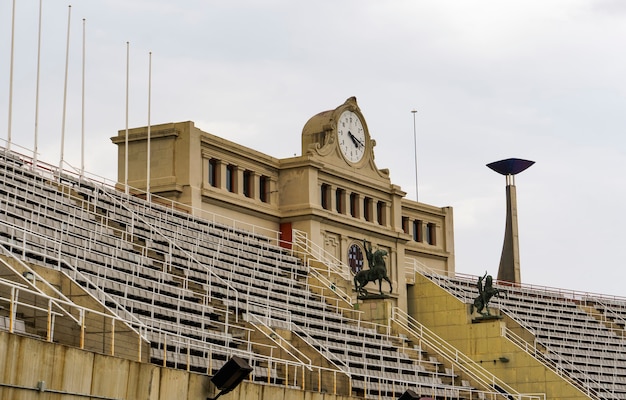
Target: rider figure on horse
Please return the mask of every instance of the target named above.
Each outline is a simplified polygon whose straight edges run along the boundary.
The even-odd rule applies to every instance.
[[[386,265],[384,259],[387,254],[387,251],[379,249],[373,252],[372,249],[371,244],[364,239],[363,244],[368,262],[369,269],[363,269],[356,274],[354,278],[355,290],[358,295],[367,295],[368,293],[364,287],[370,282],[378,280],[379,282],[379,291],[382,296],[382,280],[386,280],[390,286],[390,294],[392,290],[392,285],[387,273]]]
[[[478,313],[484,316],[491,316],[488,306],[490,299],[494,296],[500,297],[501,292],[506,298],[506,291],[493,287],[493,277],[486,272],[483,276],[478,278],[477,286],[479,294],[475,299],[473,303],[471,309],[472,314],[475,308]],[[483,309],[487,311],[483,313]],[[485,282],[483,286],[483,281]]]

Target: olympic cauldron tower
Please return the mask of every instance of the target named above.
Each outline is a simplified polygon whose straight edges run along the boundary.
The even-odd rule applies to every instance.
[[[497,279],[501,281],[507,281],[516,284],[521,283],[520,272],[519,242],[518,237],[517,203],[515,181],[515,175],[525,170],[534,164],[534,161],[511,158],[490,163],[486,166],[506,177],[506,220],[505,235]]]

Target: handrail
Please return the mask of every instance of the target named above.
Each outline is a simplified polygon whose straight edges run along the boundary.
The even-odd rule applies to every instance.
[[[164,234],[152,224],[147,221],[138,213],[137,213],[129,207],[124,204],[106,191],[102,190],[109,198],[119,206],[123,208],[136,218],[151,228],[156,233],[166,240],[170,245],[175,247],[191,260],[195,262],[198,266],[202,267],[205,271],[227,287],[229,291],[232,290],[236,299],[234,315],[235,315],[235,322],[238,322],[239,314],[239,292],[229,283],[218,275],[211,269],[199,261],[190,253]],[[228,326],[228,312],[225,317]]]
[[[296,324],[292,323],[291,328],[292,332],[306,343],[331,364],[337,368],[341,372],[349,378],[351,378],[349,371],[348,372],[349,367],[345,361],[340,360],[336,357],[331,357],[334,354],[328,350],[327,347],[322,344],[316,339],[311,336],[311,335]],[[310,344],[313,343],[319,347],[319,350]],[[336,361],[338,361],[343,367],[337,365]]]
[[[617,324],[626,325],[626,320],[623,315],[616,313],[613,305],[609,304],[605,299],[599,299],[591,298],[586,301],[593,301],[601,304],[604,308],[604,313],[601,313],[597,310],[601,317],[601,323],[611,322],[615,323],[617,320]],[[612,319],[612,320],[608,318],[609,315]],[[620,308],[626,308],[624,306]],[[608,316],[605,314],[609,314]]]
[[[1,250],[5,257],[9,257],[18,263],[29,273],[33,274],[33,279],[40,282],[50,290],[54,292],[60,299],[66,302],[70,302],[72,301],[68,298],[54,286],[50,284],[46,280],[41,278],[36,272],[11,252],[7,250],[6,246],[11,244],[3,239],[0,239],[0,246]],[[15,268],[2,258],[0,258],[0,262],[8,268],[17,276],[21,276],[22,279],[29,282],[29,286],[23,286],[26,287],[33,287],[41,293],[45,293],[35,286],[33,282],[28,281],[23,275],[20,275],[18,271]],[[80,322],[76,319],[75,319],[73,315],[69,314],[71,318],[75,320],[78,324]]]
[[[11,302],[10,308],[14,310],[16,305],[22,305],[26,307],[36,309],[50,314],[50,322],[47,328],[48,341],[53,341],[52,331],[54,333],[54,316],[66,316],[78,326],[84,326],[84,321],[86,313],[94,314],[112,321],[121,321],[128,329],[137,334],[137,330],[127,321],[113,313],[106,313],[86,307],[78,305],[70,300],[59,299],[48,295],[35,287],[36,291],[21,284],[4,279],[0,281],[0,286],[6,286],[10,288],[12,295],[10,299],[4,299]],[[39,306],[19,301],[18,292],[28,293],[36,298],[41,298],[48,304],[48,308],[39,307]],[[74,308],[79,311],[80,318],[78,319],[73,316],[71,312],[68,311],[63,307]],[[53,305],[62,312],[56,312],[52,310]],[[13,323],[14,316],[12,312],[9,316]],[[84,343],[84,338],[81,338],[80,343]]]
[[[24,291],[34,295],[43,297],[58,308],[64,312],[62,313],[56,313],[56,315],[63,315],[69,317],[72,321],[78,325],[82,322],[64,308],[60,303],[64,303],[66,305],[70,304],[73,306],[78,306],[64,296],[60,299],[58,299],[48,295],[32,284],[28,286],[6,279],[0,279],[0,285],[4,285],[10,287],[14,291]],[[0,262],[18,276],[19,274],[4,258],[0,257]],[[33,273],[35,277],[39,277],[36,273],[29,268],[27,271]],[[4,246],[0,246],[3,248],[6,257],[7,256],[7,252]],[[13,313],[8,317],[14,318]],[[44,279],[39,281],[47,283]],[[32,306],[35,308],[41,310],[41,308]],[[48,284],[47,286],[52,286]]]
[[[307,368],[310,371],[312,371],[312,360],[280,335],[261,318],[253,313],[247,312],[248,322],[254,326],[257,330],[296,360],[300,362],[302,366]],[[265,330],[258,327],[257,324],[266,329]],[[287,326],[291,326],[291,322],[289,321]],[[259,303],[258,306],[264,306]]]
[[[48,254],[44,254],[33,249],[28,249],[30,253],[55,260],[87,282],[89,286],[94,288],[98,294],[108,301],[116,305],[115,311],[108,306],[101,299],[95,298],[100,304],[112,314],[118,316],[122,321],[134,323],[143,328],[145,327],[145,324],[119,304],[112,296],[102,290],[76,268],[63,259],[58,259]],[[15,246],[15,244],[0,239],[1,248],[6,256],[10,256],[29,272],[33,273],[35,279],[43,284],[50,289],[65,302],[69,304],[76,304],[72,300],[68,298],[61,292],[41,277],[25,263],[10,252],[6,250],[5,245]],[[75,279],[62,270],[58,270],[74,283],[80,286]],[[11,269],[14,273],[19,274],[13,267],[0,258],[0,261]],[[118,314],[120,311],[127,316],[127,320]],[[26,233],[27,231],[14,225],[14,229],[19,229]],[[69,316],[75,320],[76,323],[81,323],[70,314]],[[85,291],[89,296],[93,296],[89,291]],[[141,337],[141,332],[135,331]],[[25,251],[26,248],[18,247]],[[43,292],[37,288],[43,295]],[[147,339],[142,336],[145,341]]]
[[[175,336],[189,340],[189,338],[175,334],[169,331],[165,331],[154,327],[150,327],[146,325],[131,314],[132,321],[127,320],[112,312],[109,314],[104,313],[88,308],[77,305],[70,299],[64,297],[61,301],[63,304],[70,305],[79,309],[87,310],[90,312],[123,322],[127,328],[139,335],[144,340],[149,341],[146,336],[147,332],[157,332],[166,333],[171,336]],[[2,279],[0,283],[1,284],[5,283],[9,285],[14,286],[24,291],[28,291],[29,293],[38,294],[46,299],[50,298],[52,302],[62,309],[59,301],[40,291],[36,292],[22,284]],[[57,315],[65,315],[71,318],[77,325],[81,325],[81,321],[76,319],[70,312],[66,311],[62,314],[57,313]],[[72,271],[80,275],[80,272],[76,270],[69,264],[62,260],[63,265],[67,267],[71,267]],[[98,288],[87,277],[81,276],[89,285]],[[115,301],[107,293],[103,292],[101,293],[111,301]],[[34,254],[42,254],[34,250],[30,249],[28,251]],[[0,262],[6,265],[6,261],[0,257]],[[303,363],[302,366],[307,367],[310,371],[312,368]],[[48,283],[43,279],[39,279],[37,280],[43,283]],[[5,242],[0,240],[0,244],[9,244],[11,243]],[[253,343],[257,345],[264,346],[262,343]],[[102,302],[104,308],[107,309],[109,308]],[[254,353],[256,358],[260,357],[258,354]],[[247,341],[244,343],[252,343],[254,342]],[[287,360],[277,359],[282,362]],[[17,262],[22,262],[18,258]],[[142,330],[145,334],[141,334]],[[35,272],[36,278],[38,276]],[[200,341],[199,341],[199,343],[205,343]],[[68,278],[74,280],[68,276]],[[65,272],[61,271],[66,275]]]
[[[584,382],[568,373],[566,370],[577,371],[584,376],[585,374],[569,361],[547,348],[547,350],[559,360],[558,364],[548,358],[534,345],[532,346],[534,350],[532,352],[527,350],[528,344],[520,338],[517,341],[510,338],[517,337],[513,332],[504,327],[506,330],[502,335],[507,337],[519,347],[523,349],[536,358],[540,362],[566,380],[583,393],[587,395],[592,396],[595,392],[586,387]],[[498,303],[501,311],[521,326],[533,334],[533,330],[520,321],[515,317],[515,312],[512,311],[498,299]],[[447,288],[445,283],[451,279],[435,272],[430,271],[430,279],[439,286],[445,289]],[[457,274],[454,279],[465,282],[469,285],[473,285],[475,280],[469,275]],[[544,292],[541,294],[547,298],[552,298],[572,301],[573,299],[565,297],[549,292]],[[455,296],[465,303],[471,302],[473,299],[466,297],[460,298],[459,294],[455,292]],[[592,383],[597,387],[601,387],[601,384],[586,376],[586,382]],[[516,285],[517,289],[523,292],[531,290],[521,285]],[[423,273],[429,271],[423,270],[416,272]],[[562,366],[568,365],[567,369]],[[523,342],[523,345],[519,344]]]
[[[309,273],[321,282],[322,282],[324,286],[334,293],[335,296],[341,301],[347,304],[350,308],[354,308],[352,297],[348,294],[338,287],[319,271],[315,268],[312,268],[309,264]],[[339,305],[336,306],[339,308]]]
[[[123,184],[102,176],[86,171],[79,173],[80,169],[70,164],[67,160],[63,160],[63,164],[72,170],[63,169],[61,175],[59,172],[59,166],[49,164],[38,158],[36,164],[31,156],[0,146],[4,151],[0,153],[5,157],[13,157],[17,158],[24,166],[28,166],[33,171],[37,171],[42,177],[46,177],[52,181],[56,181],[60,178],[62,179],[71,176],[71,180],[78,182],[84,181],[94,183],[119,193],[125,194],[124,190],[120,191],[118,185],[122,186]],[[276,230],[253,224],[243,221],[178,202],[152,193],[150,196],[154,204],[173,210],[178,210],[188,214],[191,210],[190,216],[198,216],[203,219],[219,224],[223,224],[241,232],[248,232],[253,235],[262,236],[274,242],[277,248],[282,241],[280,239],[281,232]],[[128,185],[129,193],[135,193],[127,196],[137,199],[146,194],[145,190],[129,186]],[[26,150],[30,150],[22,146],[18,146]]]
[[[293,237],[293,245],[300,247],[303,251],[303,253],[324,264],[328,267],[328,271],[336,274],[349,281],[353,280],[348,271],[351,269],[338,259],[329,253],[317,244],[307,238],[307,234],[304,232],[296,229],[292,229]]]
[[[626,296],[610,295],[598,293],[567,289],[528,283],[518,283],[512,284],[509,282],[504,282],[494,279],[494,284],[500,283],[504,286],[512,286],[521,290],[529,291],[533,291],[547,298],[552,297],[558,299],[565,299],[577,301],[599,300],[608,301],[616,301],[626,305]],[[466,281],[476,282],[479,276],[472,274],[462,273],[454,271],[451,276],[449,271],[430,267],[418,261],[420,267],[415,267],[415,272],[424,274],[424,272],[448,279],[454,278]],[[407,260],[406,264],[411,264],[411,260]]]
[[[279,231],[256,225],[219,214],[211,212],[201,208],[178,202],[174,200],[163,197],[150,192],[150,201],[145,202],[157,204],[168,208],[172,210],[181,210],[184,212],[191,209],[191,216],[195,216],[214,223],[224,223],[220,221],[230,221],[224,226],[229,226],[239,231],[246,231],[254,235],[258,235],[263,236],[275,242],[276,247],[279,245],[281,232]],[[107,183],[107,178],[88,172],[84,171],[81,177],[79,169],[63,159],[64,164],[74,171],[63,169],[63,172],[75,175],[75,179],[79,181],[84,180],[98,184],[104,187],[109,187],[119,193],[125,193],[124,191],[120,192],[117,188],[117,185],[124,186],[119,182]],[[128,195],[138,199],[142,195],[147,196],[147,192],[142,189],[128,186]],[[58,177],[58,167],[46,164],[38,160],[38,164],[44,164],[55,173],[54,177]],[[249,227],[250,230],[238,227],[240,226]],[[92,178],[86,178],[87,175]],[[132,191],[133,195],[129,195]],[[29,158],[28,156],[20,155]]]
[[[536,347],[536,344],[531,344],[503,325],[501,331],[501,336],[507,339],[526,353],[534,358],[539,362],[554,372],[560,377],[566,380],[570,383],[578,390],[585,395],[595,400],[610,399],[610,397],[607,398],[601,397],[594,391],[590,390],[589,386],[572,376],[563,366],[565,363],[569,369],[578,370],[574,365],[557,354],[552,353],[560,360],[557,363],[546,356],[541,350]],[[579,374],[585,376],[588,383],[594,383],[597,387],[601,387],[601,384],[590,378],[587,374],[583,374],[581,370]],[[611,395],[613,393],[607,392]]]
[[[540,398],[545,399],[545,393],[542,398],[535,395],[521,394],[491,373],[460,351],[430,330],[407,313],[395,306],[392,310],[391,320],[406,331],[410,335],[436,351],[438,355],[443,357],[459,369],[465,372],[471,377],[473,382],[479,382],[486,389],[492,389],[497,386],[503,389],[508,393],[517,398],[524,398],[533,399]]]
[[[339,288],[329,279],[331,273],[336,274],[345,280],[351,282],[352,278],[349,272],[350,268],[315,243],[309,240],[306,233],[297,229],[293,229],[293,247],[297,247],[301,249],[305,259],[309,272],[313,275],[326,287],[332,291],[334,295],[347,304],[352,308],[354,307],[352,296]],[[328,269],[328,277],[319,270],[311,265],[311,258],[326,265]]]
[[[301,362],[296,362],[289,360],[266,355],[247,350],[242,349],[238,347],[231,347],[212,343],[190,337],[177,334],[170,331],[155,327],[148,327],[147,330],[152,333],[164,337],[163,346],[158,346],[158,350],[163,352],[168,351],[166,347],[173,343],[185,344],[188,350],[197,350],[203,353],[212,353],[213,349],[217,349],[230,355],[236,354],[242,357],[270,362],[274,360],[290,365],[297,366],[302,366]],[[277,347],[270,345],[257,342],[252,342],[249,338],[246,340],[241,340],[233,339],[233,342],[249,345],[251,344],[266,348],[271,352]],[[171,341],[167,341],[167,337],[175,337]],[[152,340],[158,343],[158,341]]]

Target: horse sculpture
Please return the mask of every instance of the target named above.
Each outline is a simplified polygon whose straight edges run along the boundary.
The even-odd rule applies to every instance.
[[[383,294],[382,289],[382,281],[384,280],[388,282],[390,287],[390,294],[392,291],[392,284],[388,276],[384,258],[388,253],[384,250],[377,250],[373,253],[370,245],[364,240],[363,244],[365,249],[369,267],[369,269],[364,269],[355,274],[354,278],[355,290],[359,296],[365,296],[369,294],[365,287],[368,283],[378,280],[379,284],[379,290],[381,295]]]
[[[505,298],[507,294],[504,290],[493,287],[493,280],[492,276],[485,273],[484,277],[479,277],[477,285],[479,291],[479,295],[475,299],[471,307],[471,313],[473,313],[475,308],[478,313],[484,316],[491,316],[488,306],[489,301],[495,296],[500,297],[500,294],[503,294]],[[485,280],[484,288],[483,285],[483,280]],[[483,312],[484,309],[487,312]]]

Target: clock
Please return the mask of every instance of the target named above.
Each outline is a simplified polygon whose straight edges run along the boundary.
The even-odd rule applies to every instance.
[[[346,160],[351,163],[358,163],[363,157],[365,153],[366,143],[365,132],[362,121],[360,119],[357,114],[352,111],[343,111],[340,116],[337,123],[337,134],[339,147]]]
[[[363,269],[363,253],[359,245],[353,243],[348,249],[348,264],[353,274],[357,273]]]

